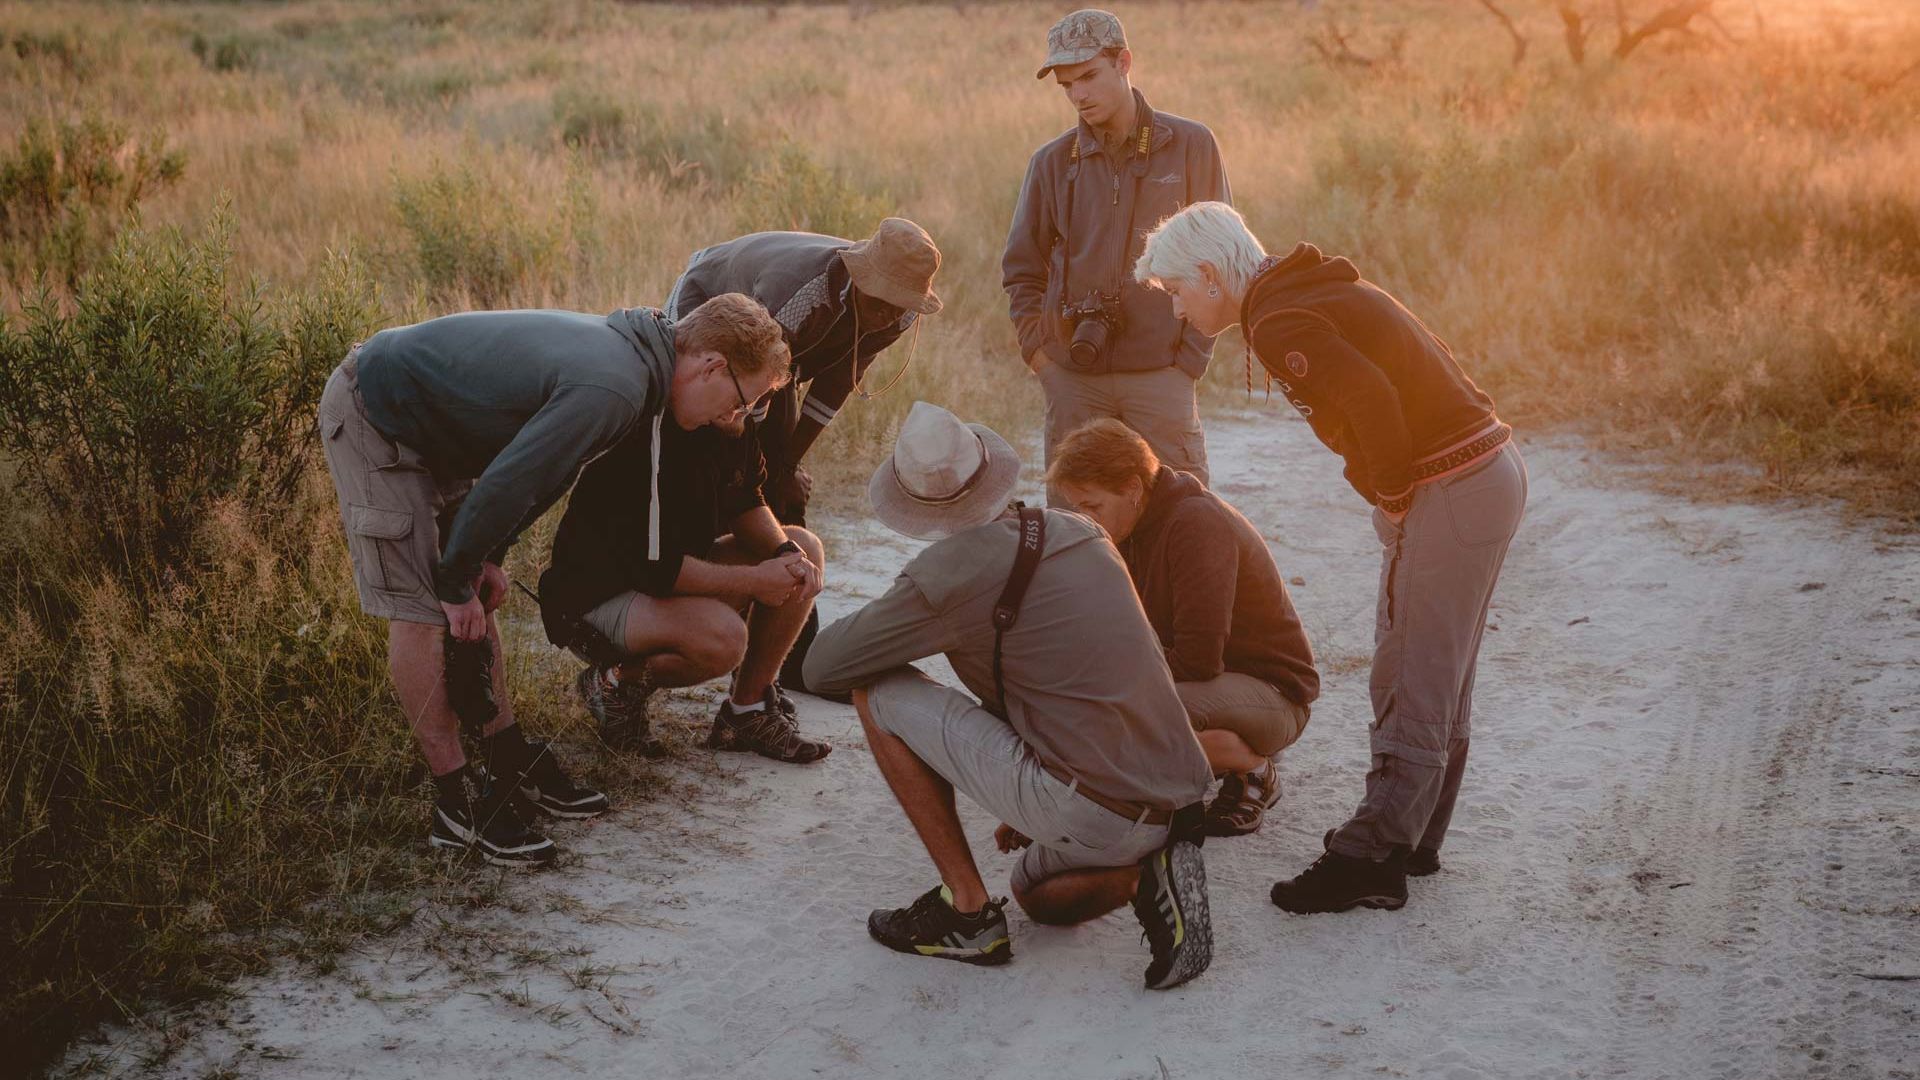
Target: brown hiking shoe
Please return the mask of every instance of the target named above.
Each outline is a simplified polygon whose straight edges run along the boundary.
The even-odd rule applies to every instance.
[[[1230,774],[1223,780],[1219,793],[1206,810],[1203,827],[1206,836],[1227,837],[1244,835],[1258,830],[1267,809],[1271,808],[1281,795],[1276,763],[1270,761],[1259,772]]]
[[[706,743],[710,749],[753,752],[783,763],[808,764],[824,759],[832,750],[830,743],[804,738],[798,733],[796,718],[782,704],[770,687],[766,706],[756,713],[736,714],[730,700],[723,700]]]

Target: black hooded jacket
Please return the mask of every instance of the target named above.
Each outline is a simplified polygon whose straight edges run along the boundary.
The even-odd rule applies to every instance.
[[[1325,256],[1311,244],[1301,243],[1285,256],[1272,256],[1263,262],[1244,296],[1240,322],[1253,353],[1321,440],[1345,460],[1347,481],[1370,503],[1403,499],[1411,489],[1416,460],[1446,450],[1496,422],[1492,400],[1461,370],[1446,344],[1392,296],[1363,278],[1347,258]]]

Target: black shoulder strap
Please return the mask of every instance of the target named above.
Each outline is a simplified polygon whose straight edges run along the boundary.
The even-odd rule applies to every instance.
[[[1007,711],[1002,662],[1002,646],[1005,633],[1015,625],[1025,594],[1043,554],[1045,545],[1045,509],[1018,505],[1019,533],[1015,559],[1008,580],[993,609],[992,619],[995,630],[995,640],[992,665],[996,691],[1002,713]]]

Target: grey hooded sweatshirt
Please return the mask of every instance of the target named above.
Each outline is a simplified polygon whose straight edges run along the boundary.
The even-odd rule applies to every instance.
[[[645,417],[658,429],[666,405],[675,359],[672,324],[659,310],[637,307],[602,316],[551,309],[461,313],[379,332],[358,349],[358,381],[368,418],[381,434],[417,452],[440,484],[474,481],[451,523],[443,529],[434,592],[445,603],[467,602],[483,561],[498,562],[516,537],[567,490],[584,464],[612,447]]]

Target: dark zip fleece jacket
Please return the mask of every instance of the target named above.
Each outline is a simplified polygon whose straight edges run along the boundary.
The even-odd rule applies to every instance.
[[[1297,705],[1308,706],[1318,697],[1320,682],[1310,645],[1274,559],[1259,532],[1242,514],[1190,475],[1161,466],[1137,524],[1120,548],[1141,601],[1176,681],[1206,681],[1229,671],[1264,679]]]
[[[789,450],[788,438],[803,414],[824,428],[831,423],[874,357],[910,329],[917,313],[907,311],[892,323],[859,326],[857,343],[851,277],[840,256],[854,241],[820,234],[776,231],[750,234],[695,252],[675,287],[669,310],[680,317],[712,297],[735,291],[759,300],[781,326],[791,353],[792,379],[774,391],[757,433],[770,477],[790,476],[800,457]]]
[[[1107,371],[1149,371],[1176,365],[1196,380],[1206,372],[1213,341],[1174,315],[1168,294],[1135,282],[1132,271],[1148,233],[1164,218],[1197,201],[1230,201],[1230,190],[1218,148],[1210,129],[1198,122],[1151,109],[1136,89],[1137,115],[1150,117],[1149,150],[1144,156],[1130,140],[1124,160],[1114,161],[1091,128],[1082,123],[1039,148],[1030,159],[1003,255],[1003,283],[1023,357],[1044,351],[1054,362],[1065,364],[1074,326],[1060,318],[1061,299],[1077,302],[1097,290],[1119,291],[1125,326],[1109,345]]]
[[[1363,278],[1347,258],[1325,256],[1312,244],[1300,243],[1286,256],[1271,256],[1261,264],[1243,299],[1241,322],[1251,349],[1293,406],[1308,420],[1317,437],[1345,460],[1347,481],[1370,503],[1395,502],[1410,494],[1415,460],[1444,450],[1496,422],[1492,400],[1462,371],[1445,343],[1393,297]]]
[[[434,592],[446,604],[466,603],[483,561],[500,561],[515,538],[566,491],[583,464],[615,446],[643,418],[665,409],[675,360],[672,325],[657,309],[624,309],[605,316],[550,310],[461,313],[377,333],[358,349],[358,382],[369,420],[383,435],[418,452],[426,466],[443,485],[471,479],[474,483],[442,536]],[[647,477],[634,481],[643,498]]]
[[[550,568],[540,578],[542,609],[580,615],[613,596],[630,590],[659,597],[672,596],[685,559],[706,557],[713,543],[739,516],[765,503],[761,493],[766,471],[753,439],[732,438],[709,426],[689,432],[670,422],[662,424],[657,507],[649,497],[648,482],[653,473],[651,430],[644,425],[582,471],[555,535]],[[660,516],[658,558],[649,558],[650,526],[655,512]]]

